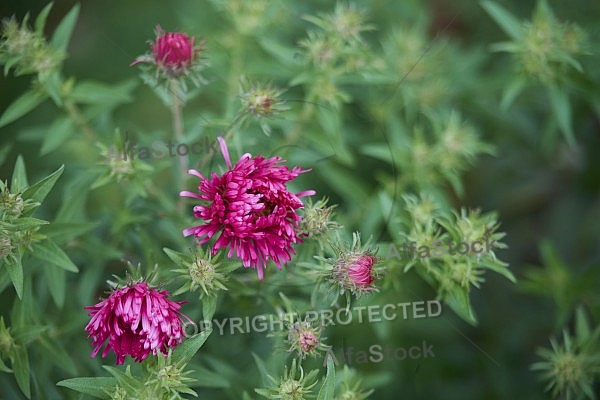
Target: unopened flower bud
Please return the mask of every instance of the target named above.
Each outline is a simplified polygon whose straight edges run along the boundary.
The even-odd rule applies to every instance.
[[[148,62],[153,64],[161,71],[170,77],[176,77],[188,74],[200,60],[199,55],[203,48],[203,43],[195,44],[195,37],[191,37],[185,33],[175,32],[164,32],[160,26],[156,27],[157,37],[151,45],[151,56],[146,55],[138,58],[131,64],[132,66],[141,62]]]
[[[212,294],[217,289],[223,287],[220,281],[224,276],[220,273],[216,271],[215,266],[210,260],[197,258],[189,267],[189,273],[191,281],[190,291],[194,291],[201,286],[206,295]]]
[[[272,117],[279,111],[283,111],[287,109],[281,106],[285,101],[279,97],[283,92],[283,90],[270,87],[272,86],[253,85],[249,88],[245,89],[248,85],[246,81],[242,81],[241,101],[243,106],[246,111],[257,117]]]
[[[324,235],[328,232],[338,228],[341,226],[336,222],[331,220],[334,214],[333,210],[336,206],[331,206],[327,207],[327,199],[324,198],[313,205],[311,201],[307,201],[304,211],[304,215],[299,224],[299,230],[304,234],[311,238],[316,239]]]
[[[161,31],[152,46],[152,53],[156,64],[166,69],[173,71],[180,71],[188,68],[194,58],[194,37],[190,38],[186,33],[171,33],[173,32],[162,33]]]
[[[364,291],[369,291],[376,288],[371,284],[376,280],[373,276],[373,267],[377,260],[377,257],[372,256],[367,252],[361,253],[353,253],[341,256],[336,262],[333,268],[332,273],[334,280],[338,283],[341,288],[351,290],[357,295]]]
[[[296,350],[300,358],[304,358],[308,355],[315,356],[317,353],[319,345],[321,342],[320,337],[321,333],[319,328],[313,328],[310,322],[306,321],[293,323],[289,329],[288,337],[288,341],[290,344],[290,352]]]

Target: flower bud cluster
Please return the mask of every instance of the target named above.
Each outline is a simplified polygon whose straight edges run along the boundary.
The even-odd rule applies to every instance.
[[[27,18],[24,19],[20,26],[14,17],[3,21],[2,27],[2,34],[0,38],[0,59],[7,67],[11,66],[15,66],[15,75],[35,74],[44,75],[57,71],[65,57],[64,52],[51,47],[43,36],[40,30],[31,30],[27,24]]]
[[[527,75],[545,82],[557,81],[569,69],[574,67],[580,69],[578,62],[574,60],[575,56],[582,54],[584,37],[583,32],[577,25],[561,22],[556,19],[545,2],[540,1],[531,21],[524,24],[523,36],[519,45],[518,60],[520,69]]]

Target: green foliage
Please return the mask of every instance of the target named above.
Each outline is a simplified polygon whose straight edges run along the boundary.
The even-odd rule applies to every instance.
[[[596,133],[600,114],[600,75],[597,45],[598,6],[575,0],[581,7],[540,0],[532,11],[522,1],[483,1],[461,8],[439,2],[210,0],[150,8],[146,3],[65,5],[22,3],[38,13],[34,20],[23,11],[3,21],[0,39],[0,63],[3,67],[3,109],[0,115],[0,393],[1,398],[128,399],[253,399],[315,399],[420,398],[544,398],[593,398],[599,387],[600,286],[598,209],[600,142]],[[215,239],[201,245],[181,232],[203,223],[193,214],[200,199],[186,200],[180,192],[198,192],[198,176],[186,174],[190,168],[209,178],[228,169],[215,137],[223,136],[233,165],[243,154],[283,157],[285,166],[311,169],[288,185],[292,193],[314,189],[315,197],[302,197],[300,237],[291,261],[280,269],[269,263],[262,281],[228,249],[212,253]],[[112,366],[114,356],[90,358],[91,348],[84,328],[89,319],[84,308],[109,295],[106,289],[144,279],[182,304],[187,336],[180,345],[136,363],[128,357],[125,366]],[[323,360],[323,349],[405,346],[426,340],[435,344],[435,358],[337,366]],[[180,31],[194,37],[199,56],[180,77],[164,72],[154,60],[152,30],[158,21],[166,32]],[[439,299],[445,313],[438,318],[401,317],[371,322],[371,306]],[[399,255],[403,242],[432,248],[438,243],[480,242],[487,251],[406,257]],[[352,306],[365,309],[362,322],[328,324],[301,318],[309,311],[336,313]],[[373,287],[367,289],[340,273],[360,256],[373,262]],[[296,312],[299,318],[259,332],[254,316],[272,316]],[[299,349],[306,332],[315,334],[307,349]]]

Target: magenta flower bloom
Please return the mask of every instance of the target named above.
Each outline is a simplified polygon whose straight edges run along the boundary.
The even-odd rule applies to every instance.
[[[229,247],[228,255],[230,259],[234,252],[246,268],[251,267],[257,269],[259,279],[263,279],[263,269],[271,259],[279,268],[291,259],[291,254],[296,254],[291,244],[301,242],[296,229],[301,218],[295,211],[304,206],[299,197],[316,194],[311,190],[293,194],[286,189],[286,183],[307,171],[297,167],[290,169],[280,164],[285,161],[278,157],[264,159],[261,155],[254,157],[247,153],[232,167],[225,141],[222,137],[218,137],[222,153],[228,167],[227,171],[219,177],[215,172],[210,179],[193,169],[187,172],[200,178],[199,193],[183,191],[179,195],[203,200],[209,203],[193,207],[194,215],[207,223],[183,230],[184,236],[192,235],[200,239],[198,244],[203,244],[219,233],[212,250],[213,256],[220,249]]]
[[[171,76],[178,76],[184,74],[190,70],[199,53],[202,49],[202,45],[194,46],[195,37],[189,37],[186,33],[172,32],[163,32],[159,24],[156,29],[157,35],[156,39],[151,45],[151,49],[152,57],[144,56],[137,59],[131,64],[132,66],[140,62],[151,62]]]
[[[132,356],[136,362],[141,362],[151,353],[156,356],[159,349],[163,354],[167,354],[167,349],[181,343],[183,331],[181,324],[180,316],[187,317],[179,312],[182,302],[175,302],[166,298],[168,291],[160,292],[150,286],[145,282],[138,282],[112,292],[108,298],[93,306],[84,307],[92,318],[85,329],[93,339],[92,345],[94,349],[90,357],[95,357],[108,338],[108,343],[102,354],[103,359],[112,348],[116,356],[116,364],[123,364],[126,354]]]

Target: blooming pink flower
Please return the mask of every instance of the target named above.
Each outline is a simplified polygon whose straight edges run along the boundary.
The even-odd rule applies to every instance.
[[[186,73],[190,68],[202,49],[202,45],[194,46],[195,37],[189,37],[186,33],[172,32],[163,32],[161,27],[157,25],[157,36],[155,40],[151,45],[152,58],[144,56],[137,59],[130,65],[134,65],[140,62],[149,62],[153,63],[159,68],[165,71],[172,76],[177,76]]]
[[[372,256],[367,253],[354,254],[346,255],[338,259],[333,269],[333,276],[342,288],[349,289],[357,293],[375,289],[375,287],[370,285],[376,280],[372,275],[374,265],[377,260],[377,257]]]
[[[182,342],[182,330],[179,310],[183,302],[175,302],[166,298],[168,291],[160,292],[150,286],[145,282],[138,282],[112,292],[108,298],[93,306],[85,306],[92,318],[85,328],[89,333],[88,337],[94,337],[91,345],[95,347],[91,355],[93,359],[108,338],[108,343],[102,354],[104,358],[112,348],[116,356],[116,364],[123,364],[126,355],[131,355],[137,362],[141,362],[151,353],[156,356],[159,349],[163,354],[167,354],[167,348]]]
[[[261,155],[254,157],[247,153],[240,158],[236,165],[232,167],[225,141],[222,137],[218,137],[222,153],[228,167],[227,171],[219,177],[215,172],[210,179],[205,177],[194,169],[187,172],[200,178],[199,193],[182,191],[180,195],[208,201],[208,205],[198,205],[194,207],[194,215],[207,223],[183,230],[185,236],[193,235],[200,239],[199,244],[205,243],[221,231],[212,249],[212,254],[216,254],[218,249],[230,246],[228,254],[229,259],[233,255],[234,251],[245,267],[257,268],[259,279],[263,279],[263,269],[269,260],[273,260],[279,269],[291,259],[291,254],[296,254],[291,244],[301,242],[296,231],[300,217],[295,210],[304,207],[299,197],[316,194],[311,190],[295,194],[290,193],[285,186],[287,182],[296,178],[299,174],[307,171],[297,167],[290,169],[279,164],[285,161],[278,157],[264,159]]]

